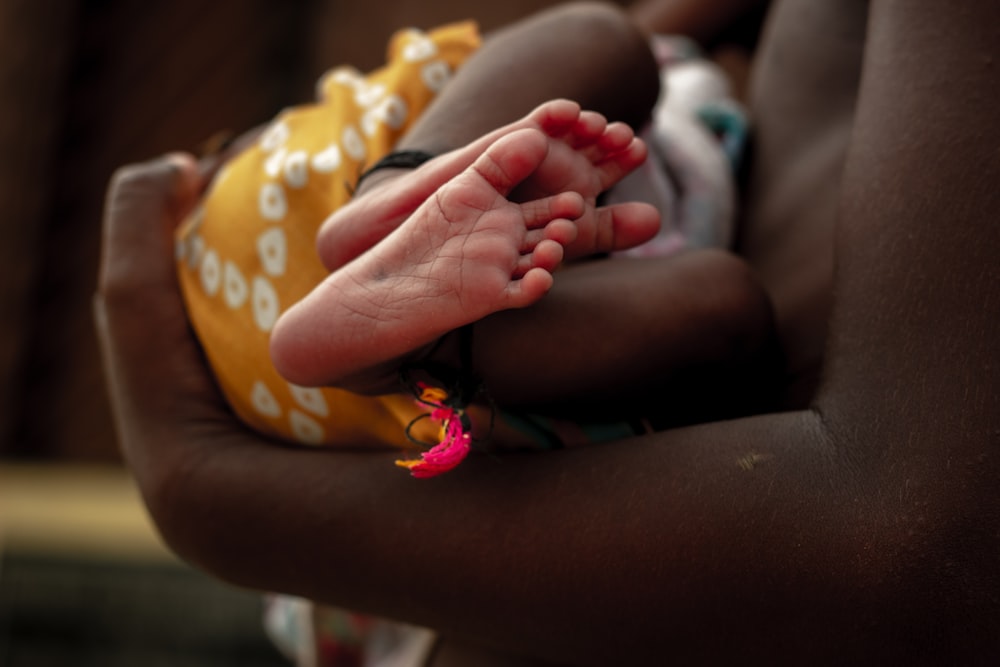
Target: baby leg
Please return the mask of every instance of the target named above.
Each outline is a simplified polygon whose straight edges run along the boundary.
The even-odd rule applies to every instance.
[[[271,356],[279,372],[293,383],[304,385],[331,384],[354,389],[395,369],[401,359],[421,350],[450,331],[501,310],[528,306],[539,300],[552,285],[551,272],[562,259],[562,245],[554,239],[573,239],[574,227],[567,219],[582,215],[585,203],[577,193],[567,193],[519,204],[506,197],[541,165],[549,152],[549,139],[536,129],[520,129],[496,141],[465,170],[430,195],[413,214],[367,252],[328,277],[315,290],[281,317],[271,335]]]

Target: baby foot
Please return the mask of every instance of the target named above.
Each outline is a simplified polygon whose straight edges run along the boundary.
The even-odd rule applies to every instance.
[[[567,100],[554,100],[540,106],[520,120],[491,132],[463,147],[439,156],[420,167],[358,196],[335,212],[325,221],[318,234],[317,247],[321,260],[329,271],[334,271],[370,248],[397,227],[440,187],[467,168],[500,138],[520,129],[533,128],[547,133],[562,134],[577,121],[581,113],[579,105]]]
[[[361,383],[382,365],[399,360],[432,343],[446,333],[503,309],[525,307],[538,301],[552,287],[552,271],[562,259],[562,246],[556,239],[572,238],[575,229],[569,219],[583,214],[584,204],[579,194],[566,193],[518,204],[507,196],[537,170],[547,156],[550,144],[546,135],[535,129],[520,129],[501,138],[478,157],[471,166],[427,197],[411,216],[368,251],[334,273],[279,319],[271,338],[272,358],[279,372],[290,381],[302,385]]]
[[[520,129],[536,128],[550,138],[549,150],[545,159],[511,197],[517,201],[530,201],[568,191],[578,192],[592,206],[599,194],[616,183],[645,160],[646,148],[625,124],[610,124],[596,112],[582,112],[576,103],[565,100],[555,100],[541,105],[523,119],[488,134],[465,147],[450,152],[359,197],[336,212],[324,223],[317,240],[319,255],[328,270],[334,271],[359,255],[391,232],[439,187],[467,167],[498,139]],[[567,248],[569,258],[631,247],[652,237],[658,229],[658,222],[649,223],[650,216],[613,215],[591,216],[582,219],[577,242]],[[601,234],[597,233],[602,222],[611,225]]]
[[[577,235],[575,241],[564,246],[565,259],[569,260],[635,247],[653,238],[660,229],[660,216],[654,206],[645,203],[629,202],[601,208],[596,207],[597,197],[616,184],[645,161],[648,152],[644,142],[636,137],[630,127],[622,123],[608,124],[599,113],[583,111],[576,125],[557,135],[551,134],[550,150],[544,162],[512,195],[513,200],[523,201],[565,191],[579,192],[587,205],[585,213],[575,221]]]

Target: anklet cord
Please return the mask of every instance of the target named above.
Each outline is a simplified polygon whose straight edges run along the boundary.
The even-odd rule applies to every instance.
[[[441,346],[443,338],[435,344],[422,360],[403,364],[399,370],[399,376],[402,387],[408,393],[417,397],[420,393],[420,383],[414,375],[422,372],[441,386],[449,395],[448,404],[453,408],[463,409],[471,403],[476,396],[485,394],[485,388],[482,382],[472,369],[472,343],[473,325],[469,324],[457,330],[459,353],[459,365],[457,369],[443,362],[429,360],[435,351]]]
[[[428,152],[420,150],[401,150],[389,153],[377,161],[360,175],[354,186],[354,191],[357,190],[365,179],[377,171],[390,168],[398,168],[413,169],[422,165],[436,156]]]
[[[472,343],[473,325],[469,324],[458,329],[459,349],[459,368],[455,369],[443,363],[427,360],[405,364],[400,369],[400,382],[406,392],[416,398],[418,403],[434,408],[447,408],[454,411],[454,416],[460,420],[464,430],[469,431],[472,425],[465,410],[478,395],[489,407],[489,422],[485,437],[481,441],[488,441],[493,431],[497,408],[481,380],[472,369]],[[420,373],[430,378],[439,388],[440,395],[432,394],[436,400],[429,402],[422,397],[430,387],[416,378],[415,373]],[[424,443],[412,437],[410,433],[417,422],[427,418],[435,418],[435,411],[415,417],[405,428],[407,438],[416,444],[430,447],[434,443]]]

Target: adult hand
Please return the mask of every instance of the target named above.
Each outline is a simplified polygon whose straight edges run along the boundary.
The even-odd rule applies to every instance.
[[[217,387],[188,322],[177,281],[174,262],[174,230],[193,208],[217,167],[246,141],[239,140],[224,154],[197,163],[189,154],[172,154],[150,162],[121,168],[113,177],[106,203],[101,267],[95,304],[95,317],[121,449],[126,462],[133,473],[154,520],[168,544],[182,556],[199,564],[214,557],[203,552],[214,548],[215,542],[205,539],[207,529],[196,506],[213,501],[221,506],[227,498],[240,498],[243,490],[239,469],[227,474],[216,474],[233,451],[241,461],[256,449],[286,453],[277,443],[251,431],[235,418]]]
[[[114,176],[106,202],[101,269],[95,303],[95,317],[103,353],[110,394],[123,454],[155,516],[169,508],[164,491],[172,487],[175,476],[186,467],[186,458],[203,440],[220,438],[239,429],[217,389],[188,324],[175,274],[173,230],[191,210],[206,185],[211,165],[198,165],[190,155],[174,154],[143,164],[121,168]]]
[[[178,287],[173,262],[173,230],[193,207],[206,181],[192,157],[176,153],[145,164],[122,168],[115,174],[106,203],[102,257],[95,307],[95,315],[109,383],[112,403],[126,461],[142,476],[148,456],[134,445],[138,438],[165,428],[186,428],[200,420],[181,418],[190,409],[205,413],[198,418],[217,419],[223,416],[222,403],[190,331]],[[154,466],[151,473],[162,467]]]

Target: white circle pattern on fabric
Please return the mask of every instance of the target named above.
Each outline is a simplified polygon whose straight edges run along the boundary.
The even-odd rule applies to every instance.
[[[287,213],[288,207],[287,202],[283,188],[278,183],[270,182],[264,184],[261,188],[259,195],[259,210],[262,217],[268,220],[277,221],[281,221]]]
[[[435,56],[438,52],[436,44],[429,38],[421,33],[414,32],[415,38],[405,45],[402,52],[403,59],[409,62],[419,62]]]
[[[185,246],[177,249],[177,259],[181,261],[187,259],[190,267],[195,268],[187,254],[193,252],[192,247],[192,240],[198,236],[198,233],[205,224],[205,206],[197,206],[188,216],[187,220],[184,221],[184,232],[179,238]]]
[[[245,278],[234,262],[228,260],[224,263],[223,270],[224,297],[228,306],[233,309],[241,307],[247,301],[249,290]]]
[[[221,265],[218,253],[213,249],[208,249],[204,254],[199,271],[202,288],[208,296],[213,296],[218,292],[221,282]]]
[[[429,90],[436,93],[441,91],[451,78],[451,70],[448,64],[443,61],[434,61],[424,66],[421,70],[421,78]]]
[[[276,321],[280,311],[277,292],[268,280],[261,276],[255,276],[252,283],[252,310],[255,323],[262,332],[270,332]]]
[[[362,74],[355,68],[348,66],[340,66],[329,75],[333,82],[354,88],[362,78]]]
[[[268,127],[262,134],[260,138],[260,146],[263,151],[270,152],[275,150],[282,146],[286,142],[290,135],[290,129],[283,121],[277,121]]]
[[[251,403],[254,409],[261,415],[265,417],[274,418],[280,417],[282,413],[281,407],[271,392],[263,382],[258,380],[254,384],[251,391]]]
[[[258,236],[257,243],[258,258],[263,269],[270,276],[277,277],[284,274],[287,264],[287,239],[284,231],[278,227],[272,227]]]
[[[320,173],[329,173],[334,171],[340,167],[342,160],[340,148],[337,144],[331,144],[326,148],[312,157],[311,164],[313,169]]]
[[[313,387],[303,387],[289,383],[289,386],[292,396],[299,405],[306,410],[321,417],[327,417],[329,414],[328,406],[320,389]]]
[[[272,179],[277,178],[281,172],[283,162],[287,153],[287,148],[281,147],[271,154],[264,163],[264,171]]]
[[[366,136],[373,137],[377,131],[379,121],[394,130],[400,130],[405,123],[408,113],[408,106],[405,100],[396,94],[384,99],[376,106],[364,114],[361,121],[362,129]]]
[[[305,187],[308,182],[308,166],[309,156],[305,151],[299,150],[288,155],[285,161],[283,171],[286,184],[292,188],[299,189]]]
[[[365,158],[367,151],[365,143],[355,127],[349,125],[344,128],[342,139],[343,147],[346,153],[353,159],[358,162],[362,162]]]
[[[304,444],[311,445],[321,445],[325,436],[325,432],[322,426],[317,422],[303,413],[295,409],[289,410],[289,421],[293,435],[299,441]]]
[[[371,84],[360,80],[355,83],[355,101],[358,106],[366,109],[372,107],[380,101],[386,95],[386,87],[382,84]]]
[[[188,267],[193,270],[198,267],[205,250],[204,238],[197,234],[193,234],[188,238],[189,247],[187,253],[187,257]]]
[[[408,106],[404,99],[397,95],[393,95],[388,97],[379,104],[378,109],[379,116],[388,126],[394,130],[400,130],[406,121],[408,113]]]
[[[380,120],[378,116],[377,109],[371,109],[363,115],[360,122],[362,131],[366,137],[373,137],[378,130]]]

